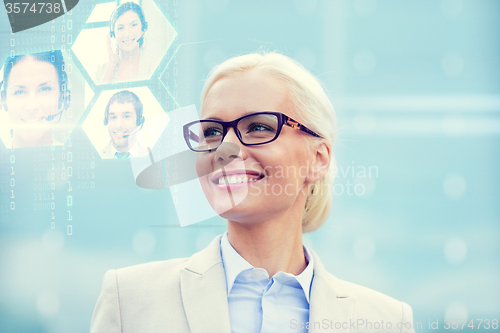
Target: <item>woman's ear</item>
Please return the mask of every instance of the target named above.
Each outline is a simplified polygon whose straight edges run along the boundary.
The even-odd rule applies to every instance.
[[[331,144],[325,140],[318,140],[313,144],[311,148],[312,159],[312,164],[308,169],[308,173],[306,178],[306,182],[313,183],[323,178],[330,166],[332,150]]]

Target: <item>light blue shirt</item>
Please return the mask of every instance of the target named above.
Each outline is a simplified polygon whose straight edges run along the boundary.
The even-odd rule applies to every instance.
[[[301,330],[297,328],[291,329],[299,322],[305,323],[309,321],[309,305],[310,289],[313,277],[314,260],[307,247],[303,246],[305,257],[308,262],[306,269],[298,276],[280,271],[270,279],[266,270],[261,268],[255,268],[237,253],[228,240],[227,231],[221,239],[221,254],[225,272],[231,329],[232,333],[254,333],[258,332],[267,333],[274,332],[278,333],[291,332],[308,332],[305,328]]]

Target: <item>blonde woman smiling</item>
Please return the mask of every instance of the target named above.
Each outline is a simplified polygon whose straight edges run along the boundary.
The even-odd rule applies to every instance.
[[[158,262],[110,271],[105,276],[102,292],[94,313],[92,332],[317,332],[349,331],[351,323],[371,322],[372,326],[356,326],[352,331],[375,332],[412,332],[412,311],[408,305],[377,292],[336,278],[326,270],[317,254],[302,244],[302,233],[317,230],[328,216],[332,200],[333,164],[333,146],[337,134],[334,110],[319,82],[298,63],[280,54],[248,54],[230,59],[213,69],[205,84],[202,94],[201,120],[184,125],[184,135],[189,148],[197,153],[197,170],[213,169],[211,173],[200,172],[200,182],[206,197],[216,212],[228,221],[228,231],[214,239],[208,247],[189,258]],[[283,191],[265,191],[266,187]],[[294,169],[298,172],[281,172]]]

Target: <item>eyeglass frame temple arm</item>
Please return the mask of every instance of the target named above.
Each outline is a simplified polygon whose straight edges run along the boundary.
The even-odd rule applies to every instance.
[[[188,137],[199,143],[200,142],[199,140],[199,136],[197,135],[188,128],[187,129],[188,133]]]
[[[316,137],[321,138],[323,138],[322,137],[313,131],[309,129],[305,126],[293,119],[283,114],[282,116],[283,118],[283,123],[288,126],[294,129],[300,130]]]

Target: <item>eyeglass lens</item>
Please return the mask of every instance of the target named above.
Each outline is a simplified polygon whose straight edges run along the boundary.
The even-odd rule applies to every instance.
[[[273,140],[276,136],[279,122],[277,117],[275,115],[265,114],[259,114],[241,118],[237,125],[237,128],[240,134],[243,143],[248,144],[254,144],[265,143]],[[216,149],[221,143],[223,139],[223,128],[222,124],[215,122],[200,122],[192,124],[189,128],[189,140],[192,148],[196,150],[207,150]]]

